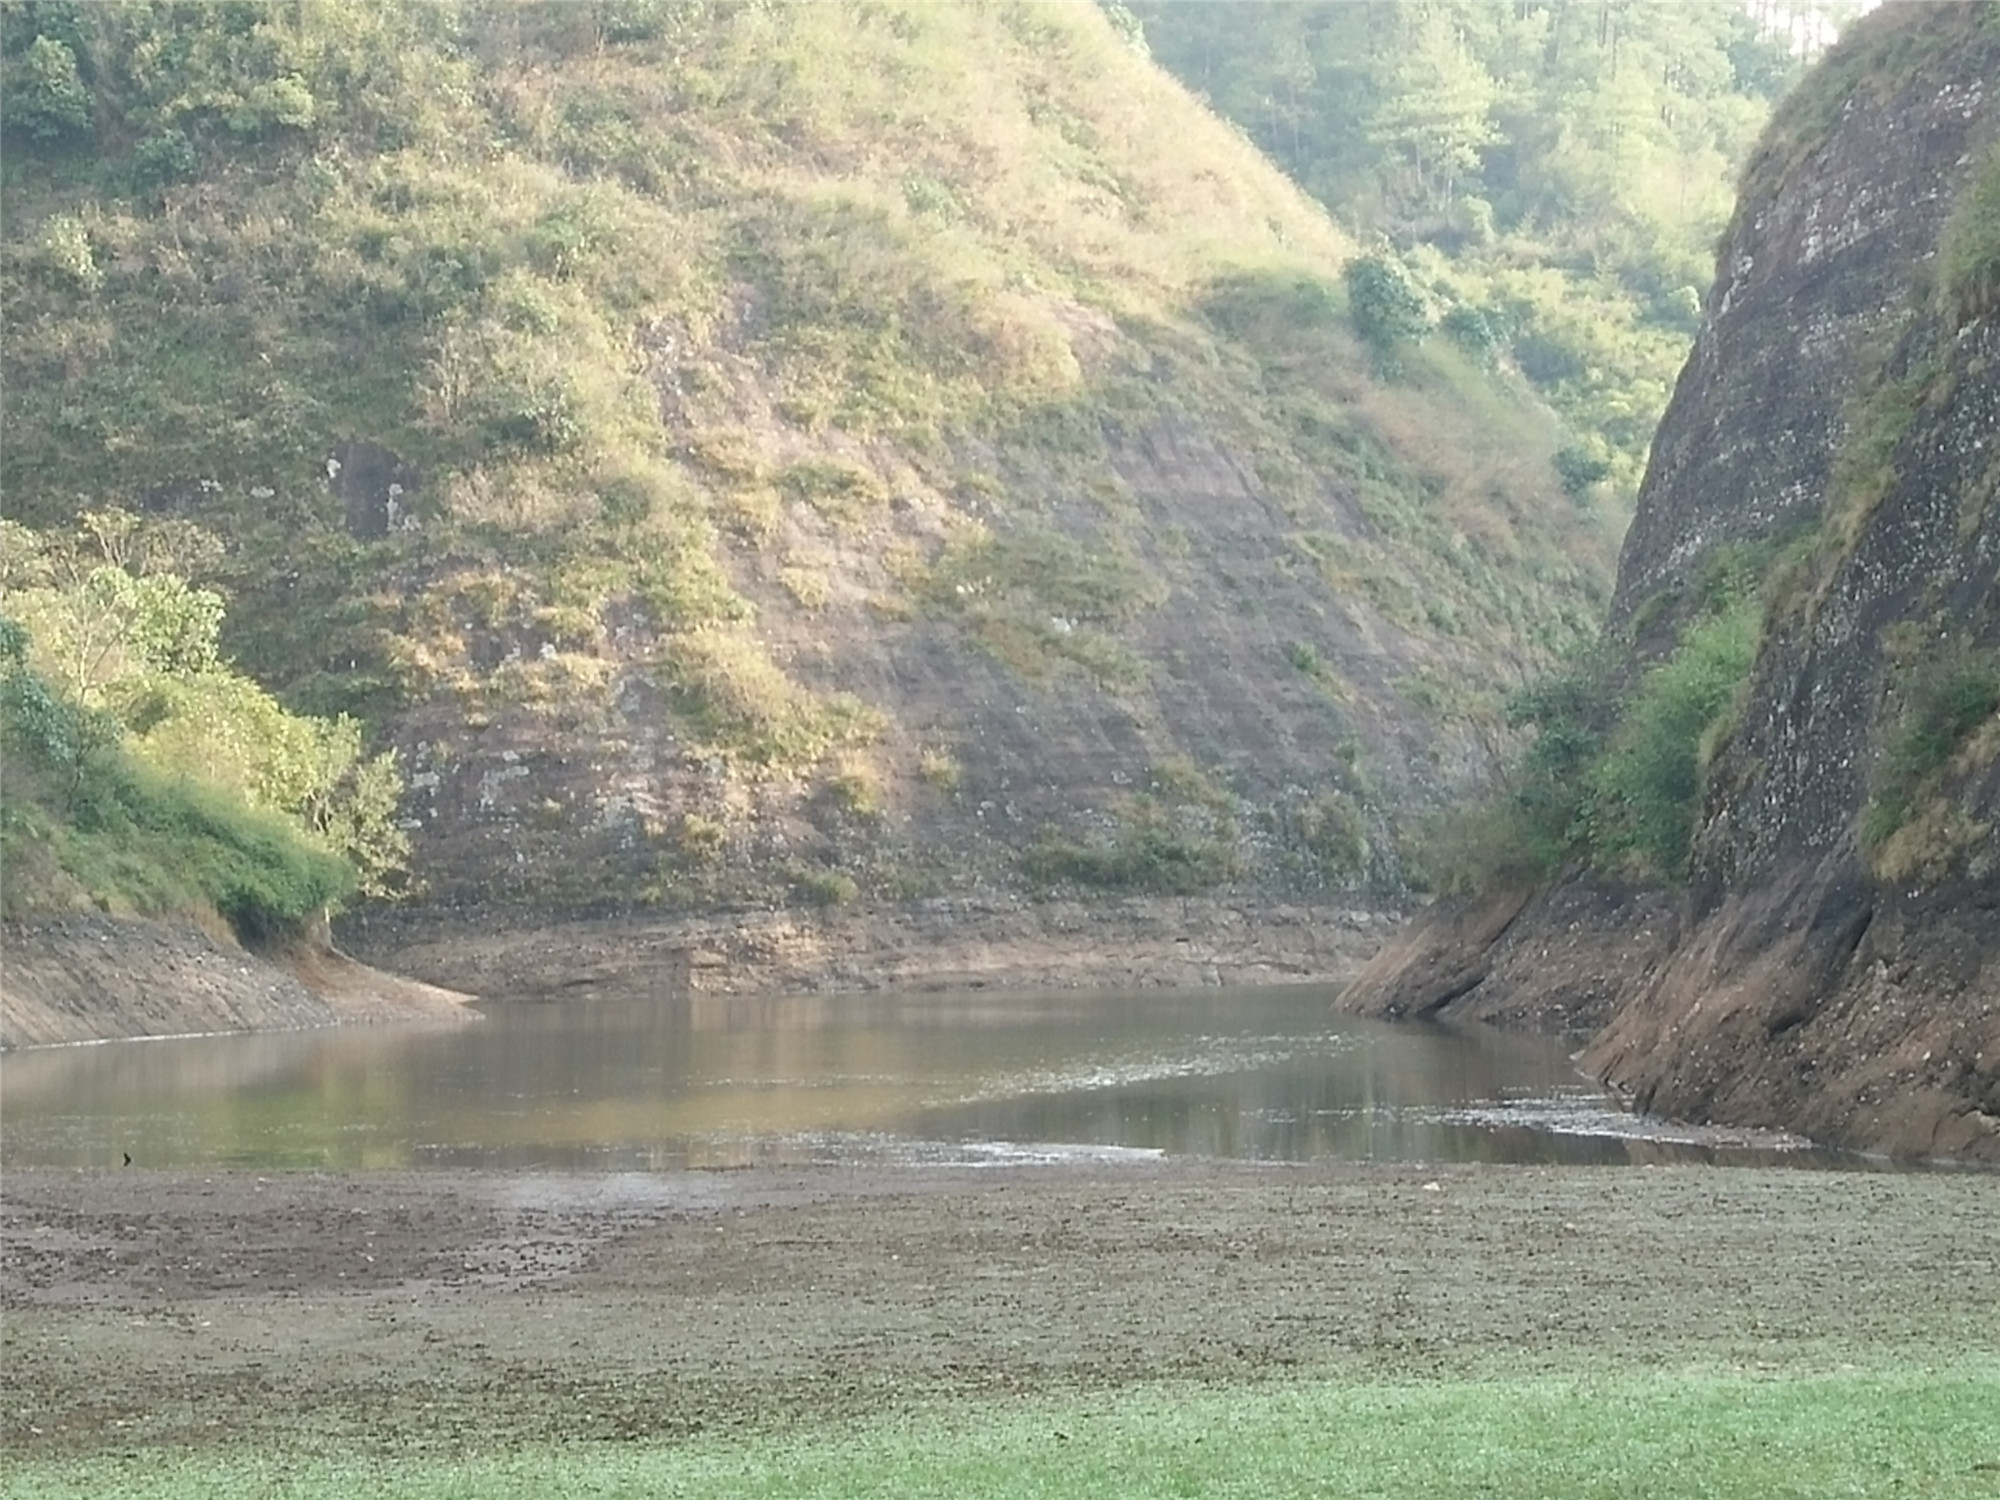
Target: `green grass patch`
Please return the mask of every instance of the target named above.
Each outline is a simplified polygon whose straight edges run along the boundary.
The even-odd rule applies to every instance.
[[[1164,587],[1121,547],[1090,543],[1044,526],[1028,525],[1006,531],[975,532],[950,545],[918,586],[919,597],[932,611],[959,620],[982,649],[1032,681],[1066,664],[1112,689],[1134,686],[1144,678],[1144,664],[1116,632],[1164,600]]]
[[[1163,1388],[924,1408],[843,1427],[742,1436],[389,1454],[348,1449],[119,1454],[10,1463],[0,1493],[18,1500],[162,1500],[235,1493],[287,1500],[360,1495],[409,1500],[545,1500],[573,1496],[878,1497],[1241,1497],[1336,1496],[1356,1500],[1474,1496],[1617,1500],[1662,1496],[1749,1500],[1895,1495],[1908,1500],[1966,1500],[2000,1485],[2000,1369],[1985,1361],[1952,1367],[1766,1376],[1741,1372],[1658,1372],[1407,1383],[1290,1383],[1219,1390]]]
[[[1023,872],[1038,886],[1072,885],[1114,891],[1188,895],[1214,888],[1240,874],[1235,800],[1204,771],[1186,757],[1174,757],[1150,768],[1145,789],[1117,800],[1106,825],[1081,838],[1046,829],[1023,855]]]
[[[1955,203],[1941,236],[1936,271],[1938,304],[1949,329],[1955,331],[1975,319],[2000,311],[2000,145],[1989,147],[1981,166]]]
[[[719,630],[702,630],[675,637],[668,645],[662,672],[677,707],[692,732],[712,751],[753,770],[771,773],[797,773],[836,749],[879,740],[887,725],[881,714],[848,694],[823,695],[804,688],[787,676],[752,639]]]

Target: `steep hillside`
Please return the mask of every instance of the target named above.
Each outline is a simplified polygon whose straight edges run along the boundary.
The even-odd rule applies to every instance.
[[[8,77],[3,193],[8,515],[63,527],[87,501],[182,517],[223,536],[230,654],[298,710],[361,714],[399,755],[423,908],[577,910],[1055,886],[1178,892],[1238,881],[1320,890],[1396,884],[1407,819],[1453,792],[1492,750],[1499,692],[1587,633],[1606,596],[1612,538],[1560,492],[1555,424],[1528,399],[1442,344],[1386,362],[1354,337],[1341,273],[1352,247],[1321,211],[1085,6],[625,4],[10,6],[0,16]]]
[[[1676,1115],[1789,1126],[1860,1146],[2000,1157],[2000,378],[2000,7],[1888,6],[1856,28],[1786,103],[1750,166],[1696,347],[1659,434],[1610,613],[1622,656],[1596,678],[1621,686],[1613,705],[1539,720],[1585,748],[1539,786],[1568,793],[1513,809],[1558,807],[1572,878],[1530,900],[1520,888],[1430,922],[1375,969],[1354,1003],[1383,1010],[1502,1014],[1568,998],[1570,1020],[1602,1026],[1587,1061],[1649,1106]]]

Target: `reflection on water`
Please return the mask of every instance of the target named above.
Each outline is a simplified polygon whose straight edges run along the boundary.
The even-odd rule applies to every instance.
[[[1331,1014],[1332,990],[1312,986],[1257,990],[717,997],[494,1008],[483,1023],[446,1029],[356,1029],[120,1044],[16,1053],[6,1058],[0,1158],[8,1164],[115,1164],[127,1150],[141,1163],[356,1167],[427,1165],[642,1169],[832,1161],[998,1161],[1135,1151],[1262,1159],[1514,1161],[1828,1160],[1783,1140],[1669,1132],[1633,1118],[1580,1079],[1559,1043],[1506,1033],[1360,1022]]]

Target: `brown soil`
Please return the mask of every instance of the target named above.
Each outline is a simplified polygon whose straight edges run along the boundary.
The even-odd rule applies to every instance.
[[[6,1447],[25,1455],[213,1441],[333,1439],[456,1447],[593,1434],[663,1434],[857,1414],[942,1396],[1104,1387],[1163,1378],[1237,1380],[1296,1370],[1379,1375],[1698,1363],[1821,1369],[1883,1350],[1951,1357],[2000,1346],[2000,1224],[1990,1175],[1851,1175],[1699,1168],[1632,1169],[1280,1167],[1173,1161],[1153,1164],[586,1176],[455,1174],[10,1173],[0,1197]]]

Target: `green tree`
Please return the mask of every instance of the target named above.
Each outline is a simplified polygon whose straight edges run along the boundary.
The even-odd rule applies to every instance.
[[[41,144],[88,136],[93,125],[93,98],[78,69],[76,57],[69,45],[50,36],[38,35],[18,59],[9,60],[0,79],[0,122]]]
[[[1399,33],[1375,75],[1379,100],[1367,123],[1368,137],[1381,153],[1381,173],[1394,187],[1394,200],[1413,208],[1441,210],[1451,205],[1461,185],[1480,167],[1480,151],[1497,137],[1488,115],[1498,97],[1499,87],[1483,63],[1467,47],[1465,29],[1442,7],[1398,6]]]
[[[1424,300],[1401,267],[1390,257],[1374,254],[1354,258],[1342,270],[1348,291],[1350,315],[1358,335],[1382,357],[1391,357],[1399,347],[1420,342],[1429,328]]]

